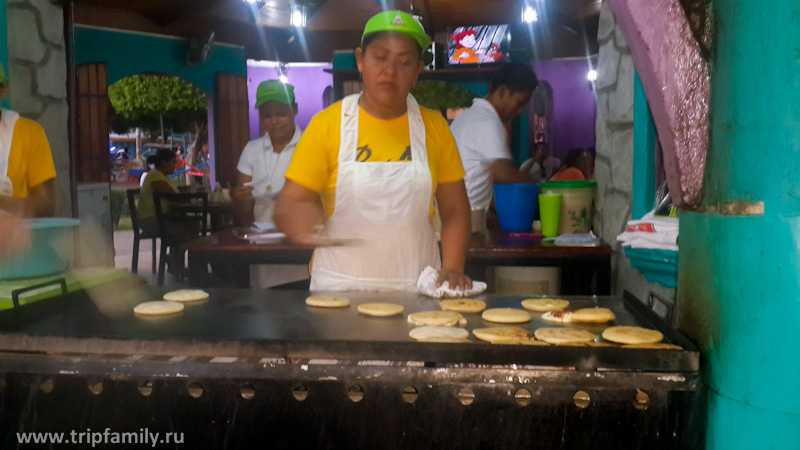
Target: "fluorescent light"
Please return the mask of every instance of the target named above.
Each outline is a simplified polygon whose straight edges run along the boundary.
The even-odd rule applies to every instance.
[[[598,73],[596,70],[592,69],[587,72],[587,80],[590,82],[595,82],[597,79]]]
[[[522,18],[523,22],[528,23],[538,22],[538,12],[534,8],[530,6],[526,6],[523,10]]]

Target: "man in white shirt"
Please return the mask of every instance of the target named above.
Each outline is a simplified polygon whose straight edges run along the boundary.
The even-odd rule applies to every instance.
[[[256,97],[256,107],[259,111],[259,121],[264,135],[247,143],[241,155],[237,167],[237,180],[233,195],[235,214],[246,224],[252,224],[259,229],[266,230],[274,229],[272,218],[275,199],[282,189],[285,182],[284,176],[302,132],[293,120],[298,112],[294,94],[294,86],[275,80],[267,80],[258,85]]]
[[[561,165],[560,159],[550,156],[547,143],[540,141],[535,143],[530,158],[521,164],[520,168],[520,172],[530,177],[532,181],[538,183],[547,181],[559,169]]]
[[[512,63],[500,67],[490,82],[488,95],[483,99],[474,99],[472,107],[460,114],[451,125],[451,130],[457,143],[466,174],[465,181],[471,207],[487,209],[491,204],[493,196],[493,183],[530,183],[534,181],[523,174],[513,165],[507,134],[503,123],[523,113],[537,84],[537,78],[528,64]]]
[[[275,200],[285,185],[285,175],[302,132],[294,121],[298,111],[293,86],[276,80],[267,80],[259,84],[256,95],[256,106],[263,135],[257,139],[248,142],[241,155],[237,167],[237,181],[232,197],[235,214],[241,223],[253,226],[261,230],[275,230],[273,219]],[[253,288],[265,288],[309,278],[308,267],[304,265],[259,265],[251,267],[250,281]]]

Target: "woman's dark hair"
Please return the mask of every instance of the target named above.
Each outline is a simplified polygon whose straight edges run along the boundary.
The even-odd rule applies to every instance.
[[[156,154],[148,158],[148,164],[153,164],[156,168],[163,163],[173,161],[177,158],[175,154],[171,149],[159,149]]]
[[[511,63],[502,65],[490,80],[489,89],[489,94],[503,86],[507,86],[508,90],[516,93],[521,92],[532,92],[538,84],[538,80],[535,74],[529,65],[521,63]]]
[[[563,166],[568,167],[575,167],[582,154],[588,152],[586,149],[580,148],[571,148],[568,152],[566,156],[564,161]]]
[[[379,32],[370,34],[363,39],[361,46],[362,51],[366,51],[367,48],[372,42],[388,33],[393,33],[386,31]],[[413,39],[409,37],[410,40],[414,43],[418,51],[420,59],[422,59],[423,52],[421,48],[417,42]],[[402,33],[396,33],[404,36],[408,36]]]

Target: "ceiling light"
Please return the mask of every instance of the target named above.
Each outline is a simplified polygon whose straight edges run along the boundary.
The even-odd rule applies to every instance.
[[[597,80],[598,73],[596,70],[592,69],[587,72],[587,79],[588,81],[593,83],[594,82]]]
[[[526,23],[532,23],[538,21],[538,12],[533,7],[529,6],[523,6],[522,21]]]
[[[288,83],[288,76],[287,78],[288,69],[287,65],[284,63],[278,63],[276,67],[276,70],[278,74],[278,78],[281,83],[286,84]]]
[[[305,8],[301,5],[293,5],[291,12],[291,27],[306,27],[306,15]]]

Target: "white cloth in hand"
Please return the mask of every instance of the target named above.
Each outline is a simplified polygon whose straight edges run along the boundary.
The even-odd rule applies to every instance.
[[[457,298],[475,295],[487,290],[487,284],[483,282],[477,281],[472,281],[472,289],[464,290],[451,289],[447,280],[437,289],[436,284],[439,274],[438,270],[431,266],[427,266],[421,273],[417,282],[417,287],[420,293],[433,298]]]

